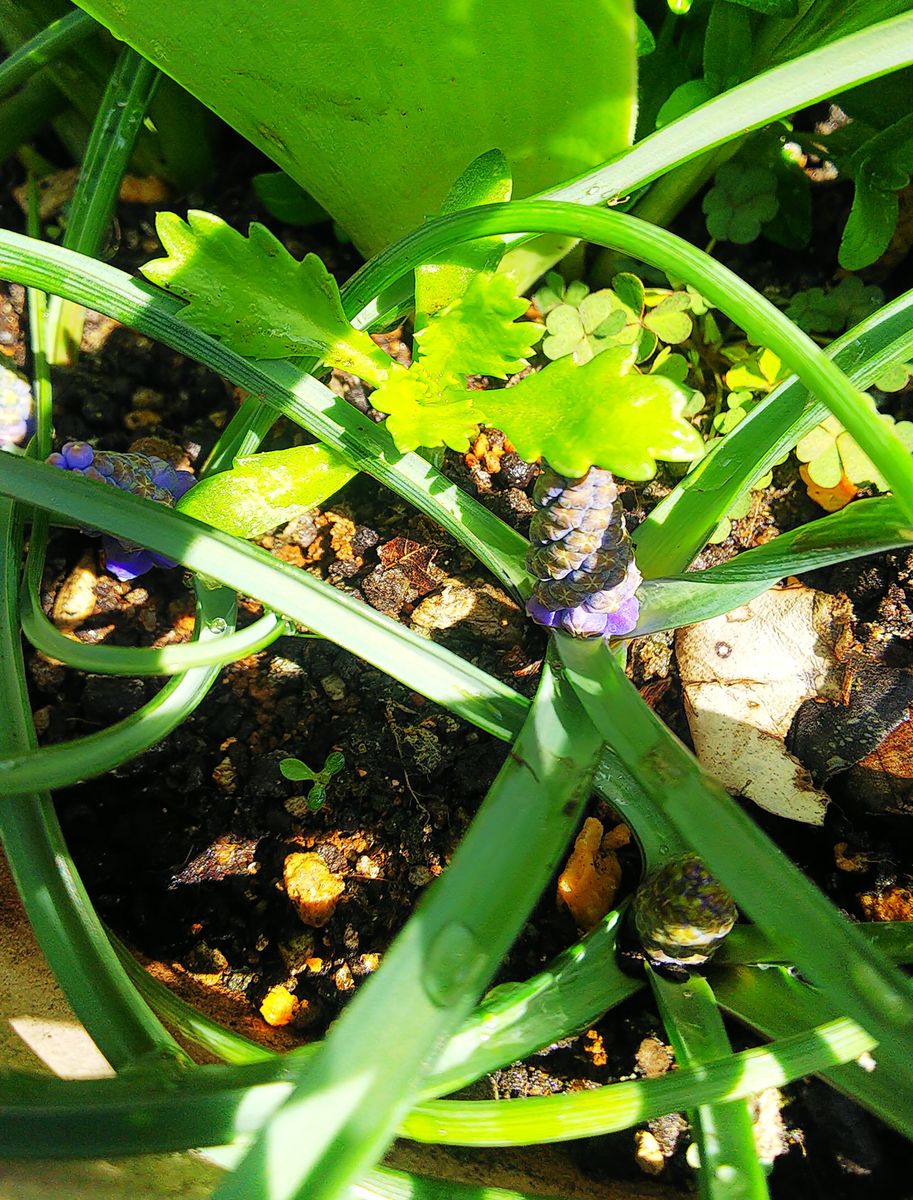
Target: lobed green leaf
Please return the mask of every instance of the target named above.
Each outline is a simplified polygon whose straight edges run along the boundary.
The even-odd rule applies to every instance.
[[[543,331],[542,326],[531,323],[516,324],[516,318],[526,313],[529,301],[516,295],[514,282],[507,276],[478,273],[463,295],[423,329],[416,332],[415,339],[429,372],[441,377],[452,375],[482,375],[504,378],[523,369]]]
[[[191,210],[186,223],[173,213],[159,213],[156,226],[167,255],[140,268],[149,280],[188,301],[180,316],[191,326],[219,338],[238,353],[254,359],[274,359],[315,353],[334,365],[375,383],[384,378],[391,361],[366,333],[355,329],[345,317],[336,282],[316,255],[310,254],[299,262],[263,225],[252,224],[247,238],[214,215]]]
[[[391,372],[385,384],[371,395],[372,406],[389,414],[386,426],[398,450],[404,453],[422,446],[431,447],[443,444],[457,451],[465,450],[483,417],[475,409],[473,398],[479,394],[467,390],[460,379],[452,377],[436,378],[419,361],[408,371],[398,368]]]
[[[690,395],[672,380],[661,375],[622,374],[617,356],[628,354],[623,350],[603,352],[580,367],[570,358],[565,358],[505,389],[476,394],[476,402],[489,422],[504,431],[524,458],[534,460],[542,455],[560,473],[574,477],[583,475],[591,465],[598,465],[630,480],[649,480],[656,472],[656,460],[687,461],[703,453],[703,439],[683,415]]]

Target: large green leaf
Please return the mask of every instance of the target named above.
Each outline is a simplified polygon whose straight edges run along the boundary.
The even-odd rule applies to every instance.
[[[189,301],[181,316],[187,323],[222,340],[240,354],[258,359],[275,359],[313,353],[374,383],[384,376],[391,361],[364,332],[355,329],[344,315],[336,282],[316,255],[310,254],[298,262],[263,225],[251,224],[248,239],[216,216],[202,211],[189,211],[187,223],[172,213],[159,213],[156,227],[168,256],[146,264],[141,270],[152,282]]]
[[[202,479],[182,497],[177,506],[179,510],[214,527],[243,538],[252,538],[289,520],[321,502],[338,490],[358,472],[341,455],[325,446],[317,444],[260,454],[240,460],[233,469]]]
[[[486,420],[504,431],[524,458],[534,460],[542,455],[559,472],[572,477],[583,475],[591,465],[600,465],[629,480],[649,480],[656,472],[656,460],[687,461],[703,453],[703,439],[683,415],[689,397],[675,382],[661,375],[620,374],[618,351],[605,351],[580,367],[569,357],[558,360],[539,373],[528,376],[511,388],[477,394],[476,405],[484,410]]]
[[[449,187],[473,158],[498,146],[512,166],[515,196],[527,196],[578,174],[614,156],[631,142],[635,101],[635,26],[632,0],[552,0],[548,5],[515,0],[469,5],[460,0],[421,4],[413,0],[390,0],[381,8],[369,0],[280,0],[251,7],[224,0],[178,6],[137,0],[82,0],[79,5],[186,88],[277,163],[347,230],[361,251],[372,254],[440,210]]]
[[[506,247],[503,238],[487,238],[465,243],[452,249],[439,261],[423,265],[416,270],[415,296],[417,324],[438,313],[463,294],[477,273],[495,271]],[[494,149],[474,159],[452,187],[441,209],[443,215],[478,205],[508,200],[513,189],[509,164],[501,151]]]

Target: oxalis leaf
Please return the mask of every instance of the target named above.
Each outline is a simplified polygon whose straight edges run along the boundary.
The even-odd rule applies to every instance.
[[[178,510],[228,533],[244,538],[251,538],[288,521],[320,503],[335,492],[358,472],[338,453],[322,445],[310,445],[260,454],[243,459],[232,469],[200,480],[177,504]]]
[[[336,282],[316,255],[309,254],[300,262],[262,225],[252,223],[247,239],[215,215],[191,210],[186,223],[173,213],[160,213],[155,226],[168,255],[140,268],[149,280],[189,302],[180,316],[193,327],[219,338],[241,355],[268,360],[315,353],[328,362],[376,384],[385,378],[391,359],[364,333],[353,328],[344,315]]]
[[[515,283],[507,276],[480,273],[475,276],[463,295],[415,335],[422,361],[437,377],[475,374],[503,378],[521,370],[543,332],[542,325],[514,322],[528,309],[529,301],[515,295]]]
[[[476,409],[484,408],[485,421],[503,430],[523,458],[530,460],[543,456],[556,471],[574,477],[582,475],[594,464],[630,480],[647,480],[656,473],[656,460],[686,461],[703,454],[703,438],[683,415],[690,395],[667,376],[624,373],[625,351],[606,351],[579,367],[571,358],[563,358],[509,388],[475,394]]]
[[[399,367],[391,372],[386,383],[371,395],[371,406],[389,414],[386,426],[399,450],[405,452],[423,446],[436,446],[442,443],[457,451],[465,451],[482,418],[474,406],[474,398],[482,394],[466,390],[462,379],[451,375],[441,378],[427,370],[423,360],[407,370]]]

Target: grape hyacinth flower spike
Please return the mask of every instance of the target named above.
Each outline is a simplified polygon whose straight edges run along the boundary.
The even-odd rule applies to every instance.
[[[642,581],[624,523],[624,516],[615,483],[610,471],[592,466],[584,477],[569,478],[547,468],[536,482],[533,499],[539,510],[532,518],[527,568],[537,581],[526,610],[537,623],[582,637],[617,637],[633,632],[640,612],[636,591]]]
[[[0,364],[0,447],[24,443],[34,431],[33,395],[29,383],[5,365]]]
[[[172,507],[196,481],[190,472],[177,470],[163,459],[152,455],[94,450],[87,442],[66,442],[59,452],[50,454],[47,461],[58,468],[78,473],[90,479],[109,484],[131,493]],[[118,580],[129,581],[157,566],[172,568],[178,564],[167,557],[107,535],[102,535],[106,567]],[[95,531],[86,531],[96,536]]]
[[[635,926],[646,956],[653,964],[688,968],[703,965],[723,942],[737,919],[737,909],[731,896],[708,870],[701,859],[692,853],[686,853],[668,861],[647,876],[636,891],[632,907]]]

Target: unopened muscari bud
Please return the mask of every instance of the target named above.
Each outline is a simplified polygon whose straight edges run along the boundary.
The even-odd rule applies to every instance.
[[[173,466],[157,456],[96,450],[84,442],[67,442],[58,453],[51,454],[47,461],[52,465],[119,488],[170,507],[196,482],[191,472],[176,470]],[[164,556],[107,535],[103,535],[106,566],[118,579],[129,580],[145,573],[154,566],[173,567],[176,562]]]
[[[33,397],[30,385],[14,371],[0,363],[0,446],[21,444],[32,434],[34,425],[33,414]]]
[[[634,922],[645,953],[653,962],[687,967],[701,965],[709,959],[731,930],[736,920],[737,910],[731,896],[707,870],[701,859],[693,854],[685,854],[670,860],[646,877],[636,892],[633,903]]]
[[[583,637],[611,637],[630,633],[638,623],[639,605],[635,592],[643,580],[634,561],[616,485],[609,471],[592,466],[585,476],[573,480],[547,468],[536,482],[533,499],[539,509],[531,521],[530,532],[531,547],[527,557],[527,568],[537,581],[526,609],[537,623]]]

